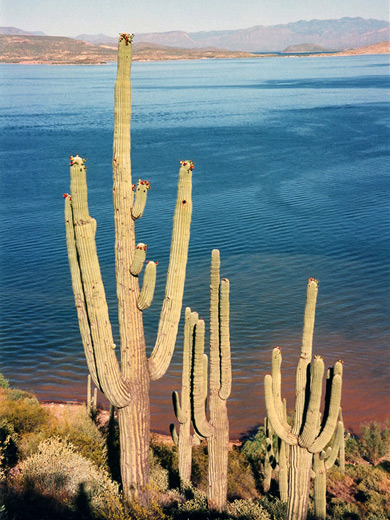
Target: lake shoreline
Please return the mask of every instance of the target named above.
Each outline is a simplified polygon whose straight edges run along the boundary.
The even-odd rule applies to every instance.
[[[133,56],[133,62],[148,63],[146,62],[179,61],[224,60],[238,59],[285,58],[341,57],[386,55],[390,55],[390,42],[384,42],[356,49],[344,50],[329,52],[303,52],[285,53],[281,52],[275,53],[252,53],[237,51],[216,50],[204,51],[210,55],[202,54],[202,50],[192,49],[175,49],[180,54],[172,55],[166,52],[143,51],[147,56],[137,56],[136,50]],[[59,61],[55,59],[38,59],[8,58],[0,55],[0,63],[10,65],[107,65],[115,63],[115,59],[111,59],[111,56],[105,59],[96,57],[94,61],[93,56],[86,58],[91,61],[84,60],[79,56],[75,56],[67,61]],[[4,61],[8,59],[14,60],[12,61]]]

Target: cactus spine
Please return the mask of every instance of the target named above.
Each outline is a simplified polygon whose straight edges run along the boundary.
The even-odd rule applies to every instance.
[[[229,281],[225,279],[220,280],[220,259],[218,250],[213,250],[211,261],[210,300],[210,350],[209,403],[210,421],[206,419],[204,400],[203,364],[204,348],[204,320],[199,320],[195,328],[194,366],[193,371],[193,393],[194,427],[199,434],[207,439],[209,460],[208,467],[208,501],[209,509],[220,511],[225,509],[227,497],[227,474],[229,435],[229,427],[226,402],[230,394],[231,388],[231,368],[229,322]]]
[[[307,515],[310,480],[313,454],[320,453],[330,441],[336,427],[340,404],[341,396],[342,363],[338,361],[330,372],[325,399],[325,412],[321,423],[320,418],[320,405],[324,364],[321,356],[316,356],[311,365],[312,353],[312,340],[313,336],[318,285],[317,281],[310,278],[307,287],[307,295],[304,319],[301,353],[296,372],[296,391],[294,423],[292,429],[281,412],[282,406],[280,387],[280,376],[281,352],[279,348],[274,349],[272,363],[272,375],[265,375],[265,398],[268,417],[277,436],[289,446],[288,512],[288,520],[304,520]]]
[[[65,194],[65,214],[67,245],[74,295],[85,353],[90,373],[95,384],[118,410],[118,420],[120,432],[121,474],[125,494],[140,501],[144,505],[148,504],[149,447],[150,435],[149,390],[150,380],[162,377],[169,365],[173,352],[181,310],[188,251],[192,205],[191,195],[193,165],[191,161],[182,161],[180,168],[165,297],[162,308],[155,347],[150,358],[146,357],[142,315],[142,310],[150,305],[155,266],[150,267],[145,282],[147,286],[141,296],[138,281],[138,275],[142,268],[144,256],[139,254],[135,244],[135,219],[140,218],[144,209],[149,183],[140,180],[136,188],[135,202],[131,174],[130,145],[131,91],[130,75],[132,51],[131,36],[122,33],[118,46],[118,64],[115,88],[115,107],[113,153],[113,197],[115,228],[115,257],[121,361],[120,367],[116,356],[106,299],[95,245],[96,221],[89,216],[87,196],[86,170],[83,158],[71,156],[71,195]]]

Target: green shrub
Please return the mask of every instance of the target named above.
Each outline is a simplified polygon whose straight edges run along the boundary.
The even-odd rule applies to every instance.
[[[16,433],[21,434],[31,432],[49,424],[50,418],[49,414],[39,403],[35,397],[31,397],[31,394],[27,394],[27,397],[21,397],[15,400],[14,399],[15,394],[11,390],[2,402],[0,413],[0,419],[5,419],[8,423],[12,424]]]
[[[361,451],[363,456],[374,465],[377,465],[382,457],[389,455],[390,445],[390,430],[388,426],[377,422],[373,422],[362,425],[362,432],[360,440]]]
[[[161,470],[165,470],[168,480],[168,484],[167,488],[177,488],[180,484],[180,480],[178,470],[178,455],[176,446],[159,441],[153,434],[151,440],[151,470],[156,466],[156,474],[152,476],[160,481],[160,487],[165,478]]]
[[[286,520],[287,516],[287,504],[283,502],[275,496],[271,495],[266,495],[268,496],[263,497],[259,502],[263,508],[267,511],[273,520]]]
[[[30,493],[43,497],[48,497],[67,504],[74,510],[86,508],[95,517],[103,520],[121,520],[126,518],[122,501],[117,484],[112,481],[106,472],[98,468],[89,460],[77,453],[75,447],[70,443],[60,438],[56,437],[43,441],[38,447],[38,451],[20,464],[20,474],[14,479],[14,484],[18,490],[19,494]]]
[[[234,502],[228,505],[227,511],[230,516],[235,520],[271,520],[271,516],[269,514],[258,501],[246,500],[235,500]]]
[[[332,468],[328,474],[328,484],[327,488],[331,498],[328,502],[328,509],[331,514],[331,518],[338,519],[352,520],[359,519],[384,520],[388,518],[388,513],[390,510],[390,475],[385,471],[378,467],[373,467],[366,464],[359,464],[359,465],[347,467],[343,476],[337,468]]]
[[[330,502],[330,508],[332,512],[332,518],[343,520],[360,520],[359,508],[356,504],[352,503],[347,503],[342,500],[337,498],[333,498]]]
[[[0,373],[0,388],[7,390],[8,389],[10,385],[8,380]]]
[[[76,447],[78,453],[94,463],[97,466],[108,470],[107,459],[107,451],[106,440],[103,434],[89,416],[85,408],[81,407],[76,410],[72,407],[64,411],[63,420],[54,423],[54,419],[40,429],[23,435],[20,445],[20,450],[22,458],[30,456],[36,452],[39,444],[43,441],[52,437],[64,438]]]
[[[246,456],[235,448],[229,450],[228,467],[228,500],[243,499],[250,499],[257,498],[259,495],[256,490],[256,485],[250,464]]]
[[[193,446],[192,457],[192,464],[191,481],[193,485],[206,494],[208,482],[208,467],[207,444],[203,441],[200,446]]]
[[[154,501],[152,501],[148,509],[144,508],[137,502],[132,502],[128,503],[126,520],[171,520],[164,513],[160,505]]]
[[[257,431],[257,433],[248,439],[243,445],[240,452],[246,457],[251,467],[252,474],[254,479],[255,487],[258,493],[263,491],[264,469],[265,450],[266,442],[266,436],[264,427],[260,426]],[[277,447],[277,438],[275,435],[274,440],[274,450],[276,453]]]
[[[18,436],[15,432],[13,426],[4,419],[0,419],[0,480],[5,477],[7,471],[11,466],[15,465],[17,461],[18,443]]]
[[[167,491],[169,487],[169,471],[163,467],[159,462],[156,456],[150,450],[150,485],[152,489],[157,491],[163,493]]]
[[[12,389],[7,392],[6,399],[9,401],[15,401],[23,399],[30,399],[32,403],[33,402],[37,402],[37,400],[33,394],[27,391],[26,391],[19,389]]]
[[[264,455],[266,443],[266,436],[264,427],[260,426],[256,434],[250,437],[243,445],[241,450],[244,455],[251,461],[260,459],[264,459]]]
[[[192,486],[188,486],[185,492],[185,500],[181,503],[179,503],[177,509],[179,513],[174,515],[174,518],[197,519],[204,518],[208,517],[208,509],[206,493]]]
[[[361,458],[361,449],[359,441],[354,435],[348,434],[345,440],[345,455],[346,463],[353,463],[359,461]]]
[[[64,413],[64,421],[57,425],[53,430],[53,435],[68,439],[71,444],[74,445],[80,455],[91,461],[97,466],[107,469],[107,452],[106,439],[95,423],[90,417],[84,407],[81,407],[77,410],[70,413],[70,409]]]

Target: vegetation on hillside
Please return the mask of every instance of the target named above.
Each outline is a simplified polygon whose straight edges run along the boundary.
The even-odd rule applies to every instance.
[[[285,520],[285,505],[278,499],[278,481],[273,479],[269,493],[264,494],[265,431],[261,426],[255,434],[240,446],[231,447],[229,454],[228,493],[228,507],[225,513],[210,513],[207,508],[206,492],[207,484],[207,446],[203,443],[193,449],[192,482],[186,489],[180,489],[176,446],[157,437],[153,439],[150,452],[151,472],[151,509],[147,511],[135,503],[129,503],[123,497],[118,479],[118,430],[116,420],[104,421],[101,413],[94,422],[83,407],[69,407],[59,419],[39,403],[32,393],[10,388],[6,379],[0,376],[0,520],[76,519],[93,520],[154,520],[219,519],[230,520]],[[337,465],[329,471],[327,477],[328,518],[351,520],[384,520],[388,518],[390,507],[390,423],[382,424],[374,422],[362,426],[361,437],[349,435],[346,444],[346,469],[344,474]],[[313,518],[313,505],[311,501],[309,518]]]

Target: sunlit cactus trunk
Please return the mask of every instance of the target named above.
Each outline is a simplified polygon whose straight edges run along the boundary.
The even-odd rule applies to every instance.
[[[309,278],[304,319],[301,353],[296,372],[296,387],[295,398],[294,423],[291,428],[281,411],[283,406],[281,399],[280,379],[281,355],[280,347],[273,350],[272,365],[272,375],[265,376],[265,398],[268,416],[276,435],[289,446],[289,467],[288,490],[288,520],[303,520],[307,517],[310,482],[312,467],[313,455],[321,453],[330,441],[337,425],[341,396],[342,362],[338,361],[329,372],[325,402],[325,410],[321,421],[320,407],[322,390],[322,381],[324,373],[324,363],[321,356],[315,356],[312,363],[312,346],[318,285],[317,281]]]
[[[113,157],[113,197],[115,228],[115,254],[121,365],[117,360],[105,294],[95,245],[96,221],[89,216],[85,161],[79,156],[71,157],[71,195],[65,194],[65,216],[68,253],[75,299],[83,345],[90,373],[95,384],[118,410],[118,418],[120,433],[121,475],[125,495],[148,505],[150,421],[149,389],[150,381],[162,377],[168,368],[174,349],[181,310],[187,261],[192,209],[192,176],[193,162],[181,161],[165,294],[158,329],[156,343],[150,358],[146,357],[142,312],[149,307],[153,296],[157,265],[153,261],[146,266],[142,291],[139,287],[138,276],[144,265],[146,245],[141,243],[136,246],[134,221],[142,216],[150,184],[146,181],[139,181],[137,185],[132,185],[130,157],[131,90],[130,77],[132,50],[132,35],[122,34],[119,41],[117,78],[115,86],[115,111]]]

